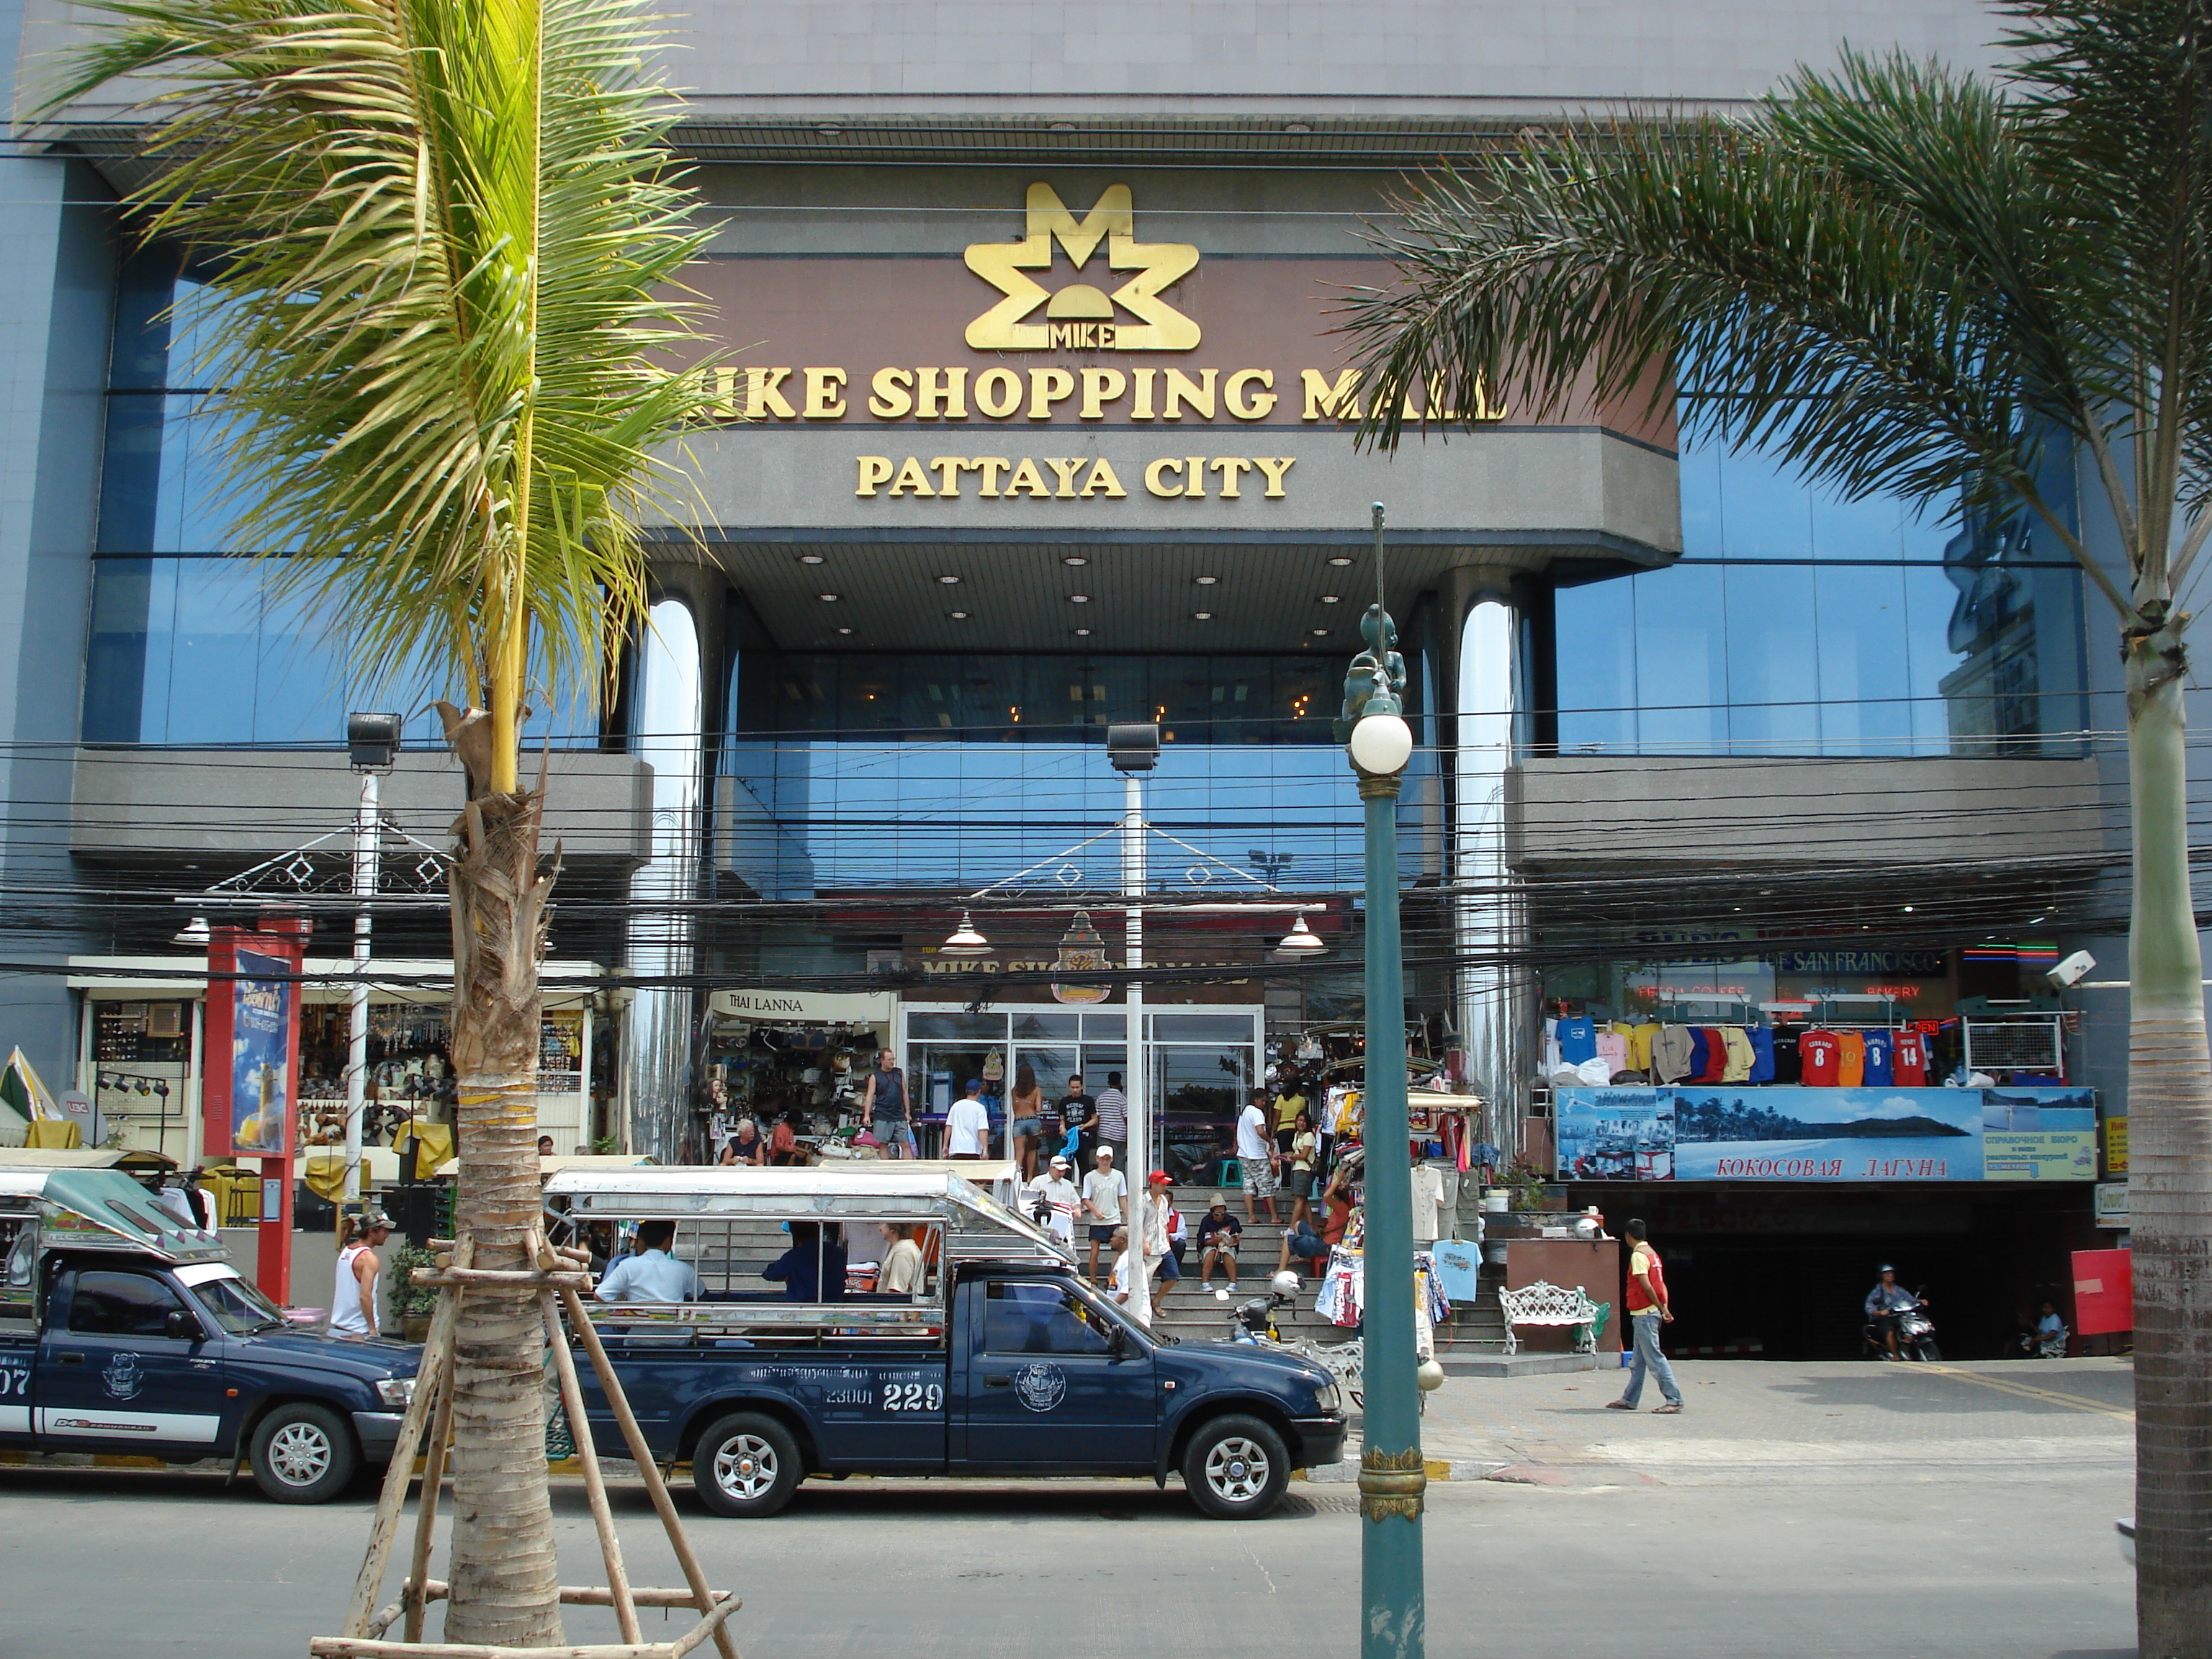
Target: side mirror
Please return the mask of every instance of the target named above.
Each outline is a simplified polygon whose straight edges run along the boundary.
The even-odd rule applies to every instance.
[[[203,1334],[199,1326],[190,1313],[181,1309],[172,1309],[164,1314],[162,1331],[166,1337],[180,1340],[198,1340]]]
[[[1109,1356],[1117,1360],[1127,1357],[1131,1345],[1127,1331],[1117,1323],[1109,1327],[1107,1333]]]

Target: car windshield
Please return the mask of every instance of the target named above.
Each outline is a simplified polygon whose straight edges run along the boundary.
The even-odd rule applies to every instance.
[[[225,1276],[191,1285],[191,1293],[227,1334],[243,1334],[285,1324],[283,1315],[258,1289],[240,1278]]]

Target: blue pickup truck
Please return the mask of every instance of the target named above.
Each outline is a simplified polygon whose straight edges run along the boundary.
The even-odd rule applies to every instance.
[[[808,1474],[967,1477],[1180,1475],[1197,1507],[1221,1519],[1261,1516],[1279,1504],[1292,1469],[1337,1462],[1347,1428],[1337,1383],[1322,1367],[1297,1356],[1224,1342],[1179,1342],[1149,1333],[1074,1273],[1069,1257],[1048,1236],[959,1176],[879,1164],[825,1169],[569,1170],[553,1176],[546,1194],[562,1241],[617,1260],[636,1244],[667,1239],[669,1258],[636,1278],[684,1285],[684,1300],[599,1302],[593,1321],[653,1450],[669,1464],[687,1462],[702,1502],[726,1516],[773,1516]],[[587,1408],[597,1444],[621,1443],[586,1365]]]
[[[216,1459],[249,1464],[258,1486],[276,1501],[311,1504],[337,1497],[364,1462],[389,1462],[413,1388],[418,1348],[299,1331],[229,1265],[219,1237],[181,1224],[129,1176],[110,1168],[0,1165],[0,1446],[45,1452],[131,1453],[179,1463]]]

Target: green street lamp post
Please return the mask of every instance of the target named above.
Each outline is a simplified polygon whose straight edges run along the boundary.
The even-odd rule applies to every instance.
[[[1359,1478],[1363,1580],[1361,1659],[1423,1659],[1425,1638],[1422,1516],[1425,1479],[1419,1441],[1411,1194],[1395,805],[1413,742],[1398,694],[1407,682],[1382,588],[1383,506],[1372,507],[1378,599],[1360,623],[1367,647],[1352,661],[1337,737],[1345,742],[1364,805],[1365,894],[1364,1298],[1364,1446]]]

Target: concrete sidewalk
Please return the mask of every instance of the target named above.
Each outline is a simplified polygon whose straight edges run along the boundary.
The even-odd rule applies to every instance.
[[[1626,1378],[1610,1371],[1505,1379],[1452,1378],[1429,1397],[1419,1431],[1431,1480],[1501,1481],[1567,1488],[1628,1484],[1723,1486],[1799,1482],[1856,1484],[1938,1479],[2004,1482],[2070,1471],[2127,1472],[2134,1459],[2131,1362],[2122,1358],[1940,1364],[1733,1361],[1682,1362],[1674,1366],[1686,1406],[1680,1415],[1653,1416],[1660,1395],[1648,1384],[1638,1413],[1607,1410]],[[1340,1467],[1309,1473],[1317,1482],[1356,1478],[1357,1451]]]

